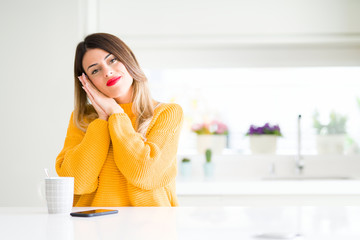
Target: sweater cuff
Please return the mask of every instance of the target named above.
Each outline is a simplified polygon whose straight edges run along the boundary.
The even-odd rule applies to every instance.
[[[86,131],[87,135],[86,133],[87,136],[91,136],[95,139],[97,139],[100,141],[108,141],[110,140],[110,136],[108,128],[108,123],[106,120],[100,119],[96,119],[90,123]]]
[[[117,113],[111,115],[108,120],[108,127],[110,131],[110,133],[111,137],[114,133],[115,135],[116,136],[122,138],[119,136],[130,136],[127,134],[132,134],[136,133],[135,129],[133,128],[132,123],[130,119],[126,113]]]
[[[113,120],[112,119],[116,118],[115,119],[118,117],[123,118],[124,117],[129,118],[127,114],[125,113],[115,113],[111,115],[110,116],[108,119],[109,124],[111,120],[112,122]]]

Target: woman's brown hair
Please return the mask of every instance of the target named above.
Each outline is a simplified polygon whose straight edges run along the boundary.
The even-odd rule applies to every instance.
[[[76,126],[80,129],[85,132],[89,123],[99,117],[95,110],[89,102],[86,93],[82,88],[80,81],[78,80],[78,76],[85,72],[83,68],[82,61],[87,50],[98,48],[114,55],[125,67],[134,80],[132,86],[133,91],[132,96],[132,111],[137,116],[136,123],[137,132],[141,133],[144,138],[145,136],[147,128],[153,116],[154,112],[153,102],[148,85],[148,81],[145,75],[141,69],[137,61],[135,56],[128,46],[121,40],[117,37],[113,35],[105,33],[96,33],[89,35],[77,45],[74,64],[75,97],[74,106],[74,121]]]

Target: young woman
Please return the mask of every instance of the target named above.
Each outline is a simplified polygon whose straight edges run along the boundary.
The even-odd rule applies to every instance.
[[[77,45],[74,68],[75,88],[75,107],[70,119],[64,146],[56,160],[56,170],[59,176],[70,176],[75,178],[74,199],[74,206],[178,206],[175,190],[175,179],[177,172],[177,164],[176,157],[179,135],[183,119],[183,113],[180,105],[172,104],[158,103],[151,98],[146,77],[140,68],[134,55],[127,45],[118,38],[112,35],[103,33],[97,33],[88,36]]]

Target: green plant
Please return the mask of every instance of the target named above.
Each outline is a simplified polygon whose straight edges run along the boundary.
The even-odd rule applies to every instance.
[[[182,161],[184,163],[190,162],[190,159],[186,158],[183,158]]]
[[[318,111],[316,109],[313,115],[313,126],[316,130],[318,135],[319,134],[323,134],[321,135],[328,134],[345,134],[346,132],[346,127],[347,117],[338,113],[334,111],[331,112],[329,116],[329,122],[326,124],[321,123],[319,119],[320,115]]]
[[[211,149],[207,149],[205,152],[206,162],[209,163],[211,162],[212,153]]]

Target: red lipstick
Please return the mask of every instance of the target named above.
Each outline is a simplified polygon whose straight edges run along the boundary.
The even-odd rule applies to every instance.
[[[122,77],[118,76],[120,77],[116,77],[109,79],[111,80],[108,80],[106,85],[108,86],[112,86],[116,84],[120,79]]]

